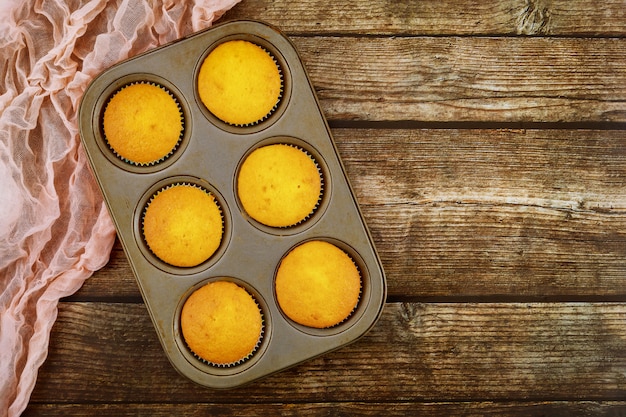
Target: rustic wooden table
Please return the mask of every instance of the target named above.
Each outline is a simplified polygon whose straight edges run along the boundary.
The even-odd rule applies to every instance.
[[[484,2],[453,0],[402,2],[244,0],[221,19],[262,19],[283,29],[301,52],[383,262],[388,278],[388,299],[380,321],[364,338],[349,346],[244,387],[225,391],[201,388],[178,374],[170,365],[162,351],[121,246],[116,244],[108,265],[92,277],[77,294],[63,301],[51,336],[49,357],[41,370],[26,416],[126,416],[415,415],[623,415],[626,405],[626,1],[507,0]]]

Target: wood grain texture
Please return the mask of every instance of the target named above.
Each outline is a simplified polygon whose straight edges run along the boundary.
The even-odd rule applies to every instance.
[[[557,0],[503,0],[488,2],[473,2],[465,0],[433,0],[408,2],[386,1],[353,2],[349,3],[326,0],[315,0],[303,2],[280,0],[269,2],[261,0],[246,0],[239,4],[225,15],[224,19],[259,19],[279,23],[282,29],[292,34],[316,34],[332,32],[340,34],[397,35],[512,35],[623,36],[626,32],[624,22],[626,18],[626,8],[623,0],[604,1],[601,5],[592,0],[577,1]]]
[[[623,322],[626,311],[625,303],[388,303],[379,322],[365,337],[346,347],[241,388],[230,390],[211,390],[196,385],[178,374],[169,364],[162,351],[144,305],[117,303],[63,303],[52,335],[49,358],[40,373],[39,382],[32,396],[32,404],[51,401],[62,404],[119,403],[207,403],[236,404],[356,402],[398,402],[495,401],[552,401],[570,398],[572,394],[590,401],[621,401],[626,394],[626,352],[623,348],[626,332]]]
[[[602,296],[626,301],[626,131],[552,130],[396,129],[332,129],[338,149],[386,270],[390,298],[407,300],[488,298],[499,297],[528,299],[591,299]],[[107,267],[88,280],[74,300],[118,298],[139,301],[140,295],[125,256],[118,244]]]
[[[326,116],[329,120],[374,121],[482,122],[596,122],[626,122],[626,39],[462,37],[395,37],[391,38],[327,37],[303,37],[293,39],[312,80]]]
[[[443,416],[486,417],[490,416],[505,417],[531,417],[535,416],[568,417],[574,416],[582,417],[617,416],[626,413],[626,402],[620,401],[597,402],[593,401],[510,402],[497,403],[487,401],[483,402],[463,402],[415,403],[399,402],[377,403],[361,402],[299,403],[240,404],[204,403],[176,404],[149,403],[143,404],[32,404],[22,417],[41,417],[54,416],[75,417],[96,415],[100,417],[135,417],[139,416],[170,417],[175,415],[189,417],[230,417],[234,416],[261,417],[296,417],[305,415],[309,417],[346,417],[383,416],[398,417],[415,416],[426,417]]]
[[[432,130],[353,131],[339,134],[339,149],[388,273],[391,296],[431,296],[439,299],[452,296],[563,296],[624,295],[626,271],[626,201],[623,191],[626,180],[626,135],[623,130],[614,132],[523,130],[468,131]]]

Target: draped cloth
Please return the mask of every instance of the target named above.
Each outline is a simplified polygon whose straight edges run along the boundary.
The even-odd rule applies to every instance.
[[[77,115],[82,94],[91,80],[104,69],[124,59],[207,27],[240,0],[1,0],[0,5],[0,378],[0,417],[20,415],[27,405],[36,381],[38,370],[47,356],[50,331],[56,318],[59,299],[74,294],[92,273],[107,264],[115,237],[115,231],[80,144]]]

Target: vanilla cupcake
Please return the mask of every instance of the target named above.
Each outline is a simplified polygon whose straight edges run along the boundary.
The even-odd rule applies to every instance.
[[[258,348],[262,339],[264,326],[262,313],[254,297],[246,290],[240,286],[230,281],[221,280],[211,282],[194,291],[185,302],[181,314],[181,329],[183,338],[193,354],[208,364],[218,366],[233,366],[251,357]]]
[[[358,268],[350,256],[340,248],[326,241],[316,240],[303,243],[292,250],[283,258],[278,268],[275,279],[275,291],[278,303],[284,314],[293,321],[302,325],[314,328],[326,328],[335,326],[346,320],[356,308],[360,298],[361,286],[361,276]]]
[[[179,267],[191,267],[199,265],[210,258],[220,246],[223,234],[223,220],[221,208],[213,195],[209,192],[197,186],[188,184],[177,184],[165,188],[154,195],[145,209],[143,217],[142,230],[145,241],[151,252],[160,259],[168,264]]]
[[[308,153],[297,147],[285,144],[274,144],[257,148],[246,157],[239,170],[237,181],[237,188],[238,196],[245,211],[252,218],[262,224],[273,227],[289,227],[306,220],[316,209],[320,201],[323,189],[322,175],[316,162]]]
[[[176,98],[165,88],[155,84],[144,82],[140,82],[127,85],[118,91],[109,99],[104,110],[102,124],[105,141],[113,152],[121,159],[131,164],[138,165],[152,165],[163,160],[172,154],[178,146],[182,138],[184,129],[184,120],[181,108]]]
[[[256,44],[242,40],[231,40],[221,44],[211,51],[201,65],[197,80],[198,93],[201,101],[211,113],[221,120],[229,124],[243,126],[257,123],[268,117],[276,108],[280,100],[282,92],[282,77],[278,64],[268,52]]]

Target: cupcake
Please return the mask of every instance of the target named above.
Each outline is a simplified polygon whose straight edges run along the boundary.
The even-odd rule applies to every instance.
[[[223,280],[211,282],[194,291],[184,304],[181,314],[181,328],[183,337],[190,350],[199,358],[209,364],[219,366],[232,366],[250,357],[256,350],[261,340],[263,333],[263,319],[261,311],[253,296],[240,286],[232,282]]]
[[[291,250],[282,260],[277,271],[275,282],[275,291],[278,303],[284,314],[293,321],[302,325],[314,328],[327,328],[339,324],[348,318],[357,306],[360,297],[361,285],[361,279],[359,270],[349,255],[333,244],[317,240],[304,243]]]
[[[108,145],[116,155],[127,162],[137,165],[149,165],[157,163],[172,154],[179,144],[183,134],[183,115],[179,104],[172,94],[162,87],[154,84],[146,83],[136,83],[125,86],[112,96],[106,105],[103,116],[103,129],[104,137]]]
[[[305,220],[313,213],[319,203],[322,191],[322,176],[315,160],[303,150],[293,146],[284,144],[273,144],[256,149],[246,157],[239,171],[237,181],[237,192],[243,208],[250,217],[262,224],[273,227],[285,227],[292,226]]]
[[[211,257],[218,248],[222,240],[223,228],[222,212],[214,196],[207,191],[197,186],[188,184],[177,184],[163,189],[153,196],[145,209],[143,220],[143,234],[145,241],[152,253],[168,264],[179,267],[190,267],[197,266]]]
[[[201,65],[198,76],[197,86],[200,99],[209,111],[219,119],[231,125],[251,125],[263,120],[275,109],[280,99],[282,91],[282,79],[280,70],[276,62],[270,54],[258,45],[242,40],[233,40],[222,43],[210,52]]]

